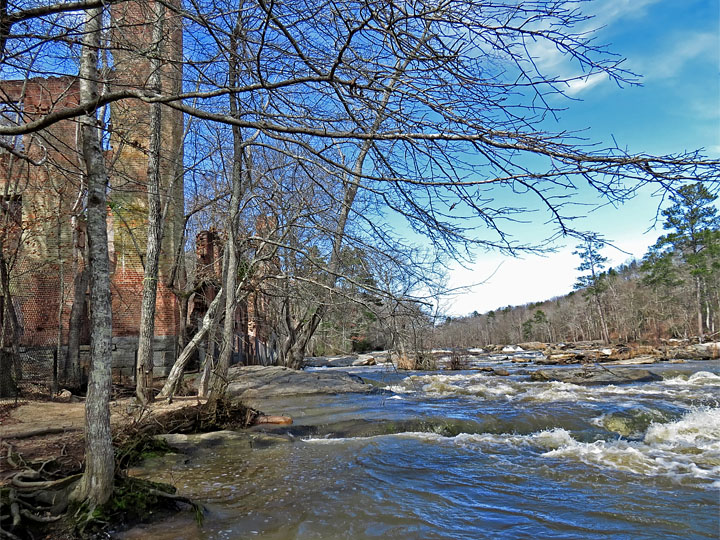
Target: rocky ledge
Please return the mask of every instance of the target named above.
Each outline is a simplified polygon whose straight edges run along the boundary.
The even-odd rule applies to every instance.
[[[231,399],[245,399],[270,396],[274,397],[307,394],[369,393],[376,388],[364,382],[360,377],[341,371],[330,372],[326,371],[298,371],[283,367],[271,366],[235,366],[228,371],[229,383],[226,396]]]
[[[531,380],[536,381],[556,381],[580,385],[612,385],[642,382],[649,382],[662,380],[661,376],[648,370],[625,368],[614,368],[611,370],[600,367],[581,368],[541,370],[536,371],[531,374]]]

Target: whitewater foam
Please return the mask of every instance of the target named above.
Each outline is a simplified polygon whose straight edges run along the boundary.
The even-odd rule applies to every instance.
[[[319,444],[341,444],[348,441],[363,441],[387,438],[412,438],[431,443],[459,445],[499,454],[507,452],[509,448],[536,448],[541,458],[580,462],[588,465],[628,473],[649,476],[664,476],[680,482],[690,481],[709,488],[718,488],[720,475],[720,408],[704,408],[691,411],[676,421],[650,424],[642,441],[628,441],[623,439],[588,442],[579,441],[567,430],[560,427],[528,434],[461,433],[451,437],[432,432],[410,432],[345,439],[308,439],[304,442]]]
[[[415,375],[408,377],[401,382],[387,388],[398,394],[422,393],[435,397],[467,396],[495,400],[509,400],[543,402],[575,401],[602,402],[620,397],[631,400],[653,397],[691,402],[704,401],[715,396],[720,401],[720,376],[709,372],[701,371],[688,376],[678,376],[661,381],[641,384],[590,386],[579,385],[555,381],[545,382],[535,382],[495,376],[488,373]]]

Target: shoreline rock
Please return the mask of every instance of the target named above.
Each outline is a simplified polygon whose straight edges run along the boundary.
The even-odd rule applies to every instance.
[[[271,366],[236,366],[231,368],[228,375],[229,381],[227,392],[228,399],[239,400],[254,398],[326,393],[330,394],[349,393],[365,393],[376,391],[375,387],[366,383],[358,376],[341,371],[336,372],[320,371],[299,371],[283,367]]]
[[[629,368],[615,368],[611,369],[594,367],[592,368],[579,368],[544,370],[539,370],[532,373],[530,378],[533,381],[543,382],[554,381],[580,385],[608,385],[627,384],[641,382],[652,382],[662,380],[662,376],[648,370]]]

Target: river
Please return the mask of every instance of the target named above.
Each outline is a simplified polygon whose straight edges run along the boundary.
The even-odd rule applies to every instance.
[[[524,375],[499,376],[475,371],[398,373],[388,367],[344,368],[386,389],[378,394],[321,395],[275,399],[271,396],[256,404],[268,414],[289,414],[295,419],[291,435],[267,435],[256,431],[206,438],[187,454],[174,454],[150,460],[135,474],[176,485],[180,493],[203,502],[210,510],[201,529],[188,513],[128,532],[122,538],[185,539],[413,539],[554,538],[563,539],[718,538],[720,534],[720,368],[714,361],[651,366],[664,377],[660,382],[588,387],[556,382],[532,382]]]

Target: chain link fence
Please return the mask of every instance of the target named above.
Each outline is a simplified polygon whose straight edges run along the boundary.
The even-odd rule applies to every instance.
[[[78,390],[86,381],[86,375],[89,358],[88,346],[81,347],[79,365],[71,366],[67,359],[67,347],[61,347],[59,351],[56,346],[24,346],[16,348],[7,348],[0,350],[0,398],[15,398],[19,397],[44,396],[51,397],[53,390],[65,389]]]

